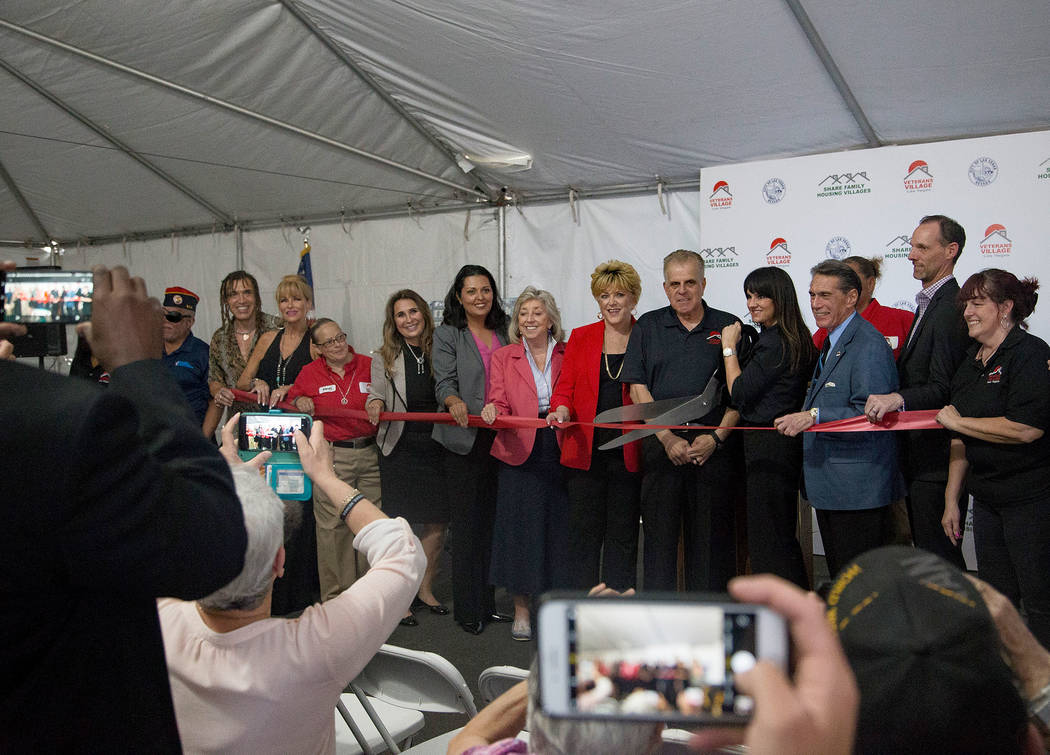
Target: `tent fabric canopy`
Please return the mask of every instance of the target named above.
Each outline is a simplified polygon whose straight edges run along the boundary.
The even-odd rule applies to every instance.
[[[1050,49],[1044,44],[1050,9],[1045,0],[1011,0],[992,6],[977,0],[869,3],[858,0],[653,0],[649,2],[536,0],[496,4],[482,0],[355,2],[348,0],[172,0],[129,3],[100,0],[8,0],[0,12],[0,243],[97,242],[128,237],[197,232],[381,212],[473,207],[495,201],[503,185],[523,201],[568,197],[569,188],[640,187],[660,182],[694,181],[703,166],[889,144],[1047,128],[1050,124]]]

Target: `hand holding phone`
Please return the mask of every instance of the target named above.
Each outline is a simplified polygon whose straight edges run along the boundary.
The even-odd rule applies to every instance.
[[[851,753],[853,748],[859,700],[859,693],[854,676],[839,642],[825,618],[825,606],[815,594],[805,592],[785,580],[769,575],[735,578],[729,585],[730,593],[739,600],[768,606],[788,620],[793,644],[795,667],[792,680],[784,672],[760,660],[752,671],[737,677],[737,686],[755,699],[756,713],[748,728],[708,728],[695,734],[689,745],[695,749],[707,751],[734,744],[746,744],[753,755],[768,753]]]
[[[308,415],[292,413],[246,412],[240,415],[238,438],[238,450],[247,452],[298,453],[299,449],[294,431],[299,430],[305,434],[309,433],[312,421]]]

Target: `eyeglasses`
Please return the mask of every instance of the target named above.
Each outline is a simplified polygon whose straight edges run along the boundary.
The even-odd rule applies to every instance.
[[[175,312],[170,312],[166,311],[164,315],[165,318],[168,322],[177,323],[181,322],[184,319],[191,318],[194,316],[191,314],[187,314]]]
[[[343,344],[347,342],[347,337],[345,333],[341,333],[341,334],[335,337],[329,339],[317,345],[318,347],[323,349],[336,344]]]

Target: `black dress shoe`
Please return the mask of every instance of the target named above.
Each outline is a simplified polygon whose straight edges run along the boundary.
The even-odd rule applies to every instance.
[[[459,622],[459,624],[463,630],[474,635],[480,635],[484,629],[485,625],[481,620],[476,622]]]
[[[440,615],[447,615],[449,612],[448,608],[442,604],[438,603],[433,605],[426,602],[417,596],[412,602],[410,608],[413,611],[426,608],[433,614]]]
[[[414,617],[410,616],[406,616],[401,619],[399,623],[402,626],[414,627],[419,625],[418,621]]]
[[[514,621],[513,616],[506,614],[494,612],[486,617],[486,621],[493,623],[510,623]]]

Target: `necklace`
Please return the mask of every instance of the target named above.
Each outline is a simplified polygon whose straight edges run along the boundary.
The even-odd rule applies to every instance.
[[[253,329],[249,331],[235,331],[237,335],[238,335],[245,341],[249,340],[249,339],[256,331],[256,329]]]
[[[623,365],[623,361],[621,361],[620,366],[616,374],[614,375],[611,373],[608,361],[608,355],[603,349],[603,356],[605,371],[609,378],[614,381],[618,380],[619,377],[622,372]]]
[[[347,383],[346,389],[338,388],[338,381],[336,381],[336,387],[340,390],[341,396],[340,404],[344,405],[348,404],[348,394],[353,384],[352,380]],[[345,366],[344,368],[344,373],[343,377],[346,378],[345,371]]]
[[[422,350],[418,356],[417,356],[412,347],[413,346],[406,341],[404,341],[417,365],[417,375],[421,375],[424,374],[424,369],[425,355]]]

